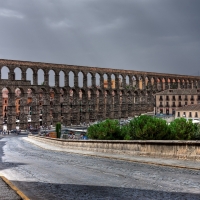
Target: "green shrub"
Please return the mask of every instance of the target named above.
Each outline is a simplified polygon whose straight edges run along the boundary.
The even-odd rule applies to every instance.
[[[87,131],[87,136],[92,139],[109,140],[115,140],[119,139],[119,140],[123,139],[121,135],[119,123],[117,120],[112,120],[108,119],[100,123],[93,125],[90,126]]]
[[[130,127],[130,135],[132,139],[147,140],[156,140],[169,139],[169,129],[166,121],[162,119],[149,116],[145,115],[141,115],[143,116],[140,116],[131,120],[129,125]]]
[[[130,125],[129,124],[121,126],[121,130],[120,128],[121,134],[121,138],[123,138],[125,140],[131,140],[132,139],[130,129]]]
[[[179,118],[174,120],[169,126],[164,119],[162,119],[145,115],[142,115],[130,121],[130,123],[126,125],[120,126],[118,120],[112,120],[108,119],[98,124],[93,125],[89,127],[87,132],[87,136],[92,139],[109,140],[169,140],[167,139],[176,140],[188,140],[193,139],[197,140],[200,139],[200,125],[193,124],[191,120],[187,121],[183,118]]]
[[[60,138],[61,134],[61,123],[59,121],[56,125],[56,128],[57,138]]]
[[[197,129],[197,125],[192,123],[192,120],[188,120],[188,121],[184,118],[178,118],[171,122],[169,126],[170,130],[170,138],[174,140],[189,140],[193,138]]]
[[[196,127],[196,130],[191,139],[196,140],[200,140],[200,125],[199,123]]]

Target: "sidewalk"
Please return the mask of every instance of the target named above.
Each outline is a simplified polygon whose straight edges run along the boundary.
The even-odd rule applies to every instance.
[[[5,183],[1,176],[0,175],[0,199],[5,200],[19,200],[23,199],[19,196],[17,194],[10,186],[6,184],[6,181]]]
[[[115,154],[105,153],[80,150],[63,148],[64,147],[55,146],[51,144],[47,144],[34,140],[30,138],[23,138],[23,139],[36,145],[44,149],[56,151],[61,151],[71,153],[81,154],[84,155],[101,157],[106,158],[122,160],[133,162],[134,162],[157,165],[174,167],[190,169],[200,170],[200,161],[182,160],[173,159],[163,158],[157,158],[140,156],[126,155]]]
[[[23,194],[23,192],[16,187],[13,183],[3,176],[2,176],[0,172],[0,200],[30,200],[27,196]],[[8,135],[0,135],[0,139],[2,139],[2,138],[11,136],[10,134]]]

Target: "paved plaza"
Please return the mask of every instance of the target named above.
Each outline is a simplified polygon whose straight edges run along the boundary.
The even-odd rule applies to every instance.
[[[200,199],[200,170],[195,170],[145,164],[137,162],[132,162],[114,159],[77,154],[55,150],[51,151],[40,147],[24,140],[27,137],[7,136],[0,140],[0,151],[1,153],[0,172],[10,180],[31,199],[82,199],[152,199],[160,199],[164,200],[175,199]]]

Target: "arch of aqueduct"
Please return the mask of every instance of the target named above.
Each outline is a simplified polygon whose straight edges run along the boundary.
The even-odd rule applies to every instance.
[[[9,130],[16,128],[16,121],[15,100],[16,96],[15,91],[17,87],[21,90],[20,99],[20,113],[19,117],[20,123],[20,129],[25,129],[27,125],[28,114],[25,109],[27,106],[31,107],[31,123],[33,127],[38,126],[42,114],[42,122],[47,125],[54,124],[61,120],[64,125],[77,124],[81,122],[86,122],[110,118],[115,119],[131,117],[149,111],[153,111],[154,103],[154,94],[165,89],[172,88],[200,88],[200,77],[196,76],[191,76],[171,74],[125,70],[103,68],[47,63],[21,61],[0,59],[0,68],[7,67],[9,71],[7,80],[1,75],[0,85],[2,93],[3,88],[7,88],[8,92],[8,99],[7,126]],[[0,94],[0,129],[2,129],[3,118],[2,113],[2,94]],[[53,87],[49,85],[49,71],[53,71],[55,83]],[[38,82],[38,70],[42,70],[44,74],[44,80],[42,84]],[[21,80],[16,80],[15,70],[17,67],[21,73]],[[32,71],[32,82],[27,79],[27,70]],[[69,75],[73,73],[73,86],[70,86]],[[88,87],[88,74],[90,74],[92,84]],[[62,72],[64,85],[60,85],[60,76]],[[82,87],[80,83],[79,75],[82,74]],[[107,87],[104,86],[106,80]]]

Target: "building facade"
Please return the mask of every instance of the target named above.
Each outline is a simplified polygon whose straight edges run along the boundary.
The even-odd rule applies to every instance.
[[[196,104],[200,103],[200,89],[170,89],[157,93],[155,96],[155,113],[158,114],[165,114],[169,115],[170,114],[175,115],[175,113],[176,109],[184,106]]]
[[[179,118],[183,117],[184,118],[194,120],[199,120],[200,118],[200,104],[192,104],[194,105],[189,105],[178,108],[176,110],[175,118]]]

